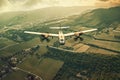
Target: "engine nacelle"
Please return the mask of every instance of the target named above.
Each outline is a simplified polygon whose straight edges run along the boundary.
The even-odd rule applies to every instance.
[[[48,34],[44,34],[46,35],[41,35],[44,36],[46,38],[50,37],[49,36]]]
[[[83,33],[76,32],[74,35],[77,36],[77,37],[82,35]]]

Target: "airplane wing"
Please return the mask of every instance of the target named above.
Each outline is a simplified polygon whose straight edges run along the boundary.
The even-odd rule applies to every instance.
[[[86,30],[77,32],[73,32],[65,34],[63,35],[66,36],[72,36],[77,34],[81,34],[89,32],[96,31],[98,29],[89,29],[91,30]]]
[[[28,31],[24,31],[24,33],[33,34],[38,35],[42,35],[49,36],[58,37],[58,34],[46,33],[34,32]]]

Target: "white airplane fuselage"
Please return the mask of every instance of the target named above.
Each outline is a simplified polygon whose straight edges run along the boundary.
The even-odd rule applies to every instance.
[[[66,44],[65,43],[65,37],[62,31],[59,31],[59,37],[58,37],[59,39],[59,43],[62,45]]]

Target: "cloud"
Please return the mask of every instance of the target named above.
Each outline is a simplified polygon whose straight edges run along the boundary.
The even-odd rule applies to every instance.
[[[0,11],[13,11],[28,10],[37,9],[45,7],[62,6],[92,6],[103,7],[107,7],[116,6],[120,5],[120,0],[0,0]]]
[[[28,6],[33,6],[42,2],[42,0],[27,0],[25,4],[23,5]]]
[[[95,4],[98,6],[104,6],[111,7],[116,6],[120,6],[120,0],[97,0],[99,1]]]
[[[94,4],[96,0],[27,0],[25,4],[23,5],[26,7],[30,7],[28,8],[32,7],[36,8],[35,7],[37,8],[42,7],[55,6],[94,6]]]
[[[11,10],[26,10],[37,9],[46,7],[61,6],[94,6],[94,4],[96,0],[9,0],[9,1],[12,5],[13,9]]]
[[[6,6],[10,4],[8,0],[0,0],[0,8]]]
[[[0,12],[8,11],[13,8],[10,7],[12,7],[11,3],[7,0],[0,0]]]
[[[101,1],[110,1],[108,0],[98,0]]]

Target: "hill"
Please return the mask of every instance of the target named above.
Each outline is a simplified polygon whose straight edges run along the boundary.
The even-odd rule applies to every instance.
[[[80,25],[88,27],[101,28],[99,29],[105,28],[109,28],[110,26],[111,25],[117,23],[119,23],[120,21],[120,15],[119,17],[120,11],[120,7],[118,6],[119,7],[105,8],[106,9],[102,8],[93,10],[83,14],[79,16],[76,16],[78,17],[74,19],[73,24],[76,25]]]
[[[50,33],[51,29],[50,31],[48,27],[53,26],[61,26],[57,23],[62,20],[64,20],[60,23],[62,27],[63,26],[71,26],[71,30],[78,30],[82,27],[81,26],[89,28],[98,28],[101,32],[101,30],[106,33],[111,32],[113,32],[113,30],[118,30],[120,27],[119,28],[120,17],[119,15],[120,11],[120,7],[105,8],[99,9],[95,9],[91,11],[87,11],[83,13],[80,16],[79,14],[82,10],[86,10],[84,9],[80,10],[80,7],[53,7],[55,8],[51,7],[49,8],[48,8],[37,10],[25,12],[17,12],[5,13],[3,14],[8,14],[4,17],[2,13],[0,16],[2,20],[0,22],[1,25],[6,25],[6,26],[2,31],[3,32],[7,31],[6,32],[6,33],[2,35],[5,36],[8,38],[15,40],[15,41],[19,39],[15,39],[17,38],[24,40],[26,40],[24,36],[27,35],[23,33],[24,30],[29,30],[41,32],[41,31],[44,32],[49,30]],[[116,32],[115,35],[118,39],[119,37],[118,32],[117,34]],[[14,25],[18,25],[19,23],[20,27],[18,26],[15,27],[17,28],[16,30]],[[13,28],[6,29],[6,27],[9,27],[10,26]],[[28,39],[31,39],[30,36],[32,35],[30,35]],[[114,33],[110,33],[113,34],[115,34]],[[70,31],[69,29],[68,31]],[[71,15],[73,16],[70,16]],[[27,23],[29,24],[26,24]],[[113,29],[110,29],[111,28]],[[22,31],[21,30],[22,28]],[[14,36],[11,36],[12,35]]]
[[[79,14],[84,11],[88,9],[94,8],[92,7],[81,7],[77,6],[75,7],[51,7],[34,10],[28,11],[21,11],[11,12],[1,13],[0,16],[0,24],[3,25],[13,25],[18,24],[29,23],[27,22],[32,23],[30,22],[35,23],[33,22],[37,23],[42,22],[49,20],[55,19],[58,18],[65,17],[75,14]]]

